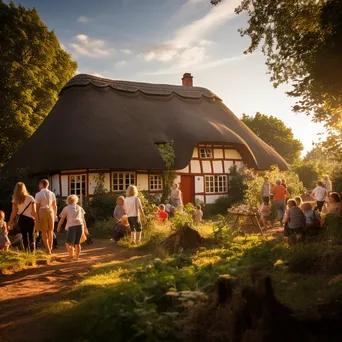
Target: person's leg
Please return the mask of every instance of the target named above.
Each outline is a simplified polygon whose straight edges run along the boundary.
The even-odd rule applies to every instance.
[[[49,248],[51,252],[53,248],[53,238],[54,220],[54,215],[52,210],[49,210],[48,213],[48,231],[47,236],[48,234],[48,238]]]
[[[31,225],[28,229],[28,236],[29,242],[28,240],[29,246],[29,248],[31,252],[34,251],[34,221],[32,221]]]
[[[74,244],[75,254],[75,260],[78,260],[79,258],[79,257],[81,250],[81,244],[76,244],[75,246]]]
[[[134,217],[129,217],[128,220],[130,225],[131,231],[131,243],[135,244],[136,243],[136,239],[135,222]]]
[[[139,218],[137,218],[136,221],[136,241],[137,243],[141,243],[142,227],[141,222]]]
[[[285,213],[285,201],[280,201],[279,207],[280,215],[280,221],[282,225],[283,223],[283,221]]]
[[[29,246],[28,233],[27,229],[26,224],[22,224],[21,228],[20,226],[20,231],[22,236],[24,249],[25,252],[29,251]]]
[[[324,204],[324,201],[317,201],[317,207],[319,211],[320,212],[321,212]]]
[[[41,234],[42,232],[42,237],[43,243],[46,249],[48,254],[51,254],[50,243],[49,245],[48,236],[48,231],[42,231]]]
[[[51,250],[52,252],[53,246],[53,229],[49,229],[47,232],[47,239],[50,252]]]
[[[11,245],[7,244],[5,245],[3,250],[6,251],[8,251],[10,246]]]

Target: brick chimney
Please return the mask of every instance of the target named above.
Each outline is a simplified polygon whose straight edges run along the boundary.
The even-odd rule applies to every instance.
[[[191,73],[184,73],[182,80],[182,85],[185,86],[193,86],[193,76],[191,76]]]

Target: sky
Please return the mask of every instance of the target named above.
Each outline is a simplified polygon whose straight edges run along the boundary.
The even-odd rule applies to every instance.
[[[312,142],[318,142],[318,133],[323,131],[322,125],[311,122],[310,118],[302,114],[295,114],[290,110],[295,100],[286,96],[285,92],[290,89],[290,85],[283,85],[274,90],[265,65],[265,58],[260,51],[247,55],[243,53],[249,46],[249,38],[240,36],[237,29],[246,27],[248,18],[245,14],[236,15],[233,10],[242,0],[226,0],[217,6],[212,6],[209,0],[22,0],[14,2],[29,8],[36,7],[42,20],[49,28],[54,30],[62,46],[78,63],[78,73],[86,73],[113,79],[169,84],[181,84],[181,77],[186,72],[192,72],[194,85],[207,88],[218,95],[231,110],[239,117],[244,113],[253,115],[257,112],[277,117],[293,130],[295,137],[301,140],[306,152],[312,148]]]

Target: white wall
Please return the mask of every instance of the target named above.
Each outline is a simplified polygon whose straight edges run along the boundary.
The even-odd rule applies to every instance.
[[[191,160],[191,173],[201,173],[200,162],[199,160]]]
[[[193,151],[192,157],[194,158],[198,158],[198,149],[196,146]]]
[[[235,150],[231,149],[225,149],[225,158],[228,159],[242,159],[241,155]]]
[[[67,197],[69,195],[68,192],[68,175],[61,175],[61,182],[62,194],[60,194],[64,197]]]
[[[217,159],[219,158],[222,159],[224,158],[223,153],[223,149],[214,149],[214,158]]]
[[[197,200],[204,203],[204,196],[202,195],[195,195],[195,202]]]
[[[226,197],[228,195],[208,195],[207,193],[206,198],[206,202],[207,204],[211,204],[215,202],[218,198],[222,197]]]
[[[59,196],[60,194],[60,189],[59,174],[58,174],[51,176],[51,183],[50,190],[54,192],[54,193],[56,193],[54,194]]]
[[[224,164],[224,172],[226,173],[230,173],[230,167],[234,165],[234,162],[232,161],[226,161],[225,159]]]
[[[140,191],[147,191],[149,188],[149,179],[148,174],[137,174],[137,185]]]
[[[222,174],[223,172],[222,161],[220,160],[218,161],[213,161],[213,170],[214,168],[213,172],[215,173]]]
[[[195,181],[195,193],[203,193],[204,191],[204,177],[202,176],[196,176],[194,177]]]
[[[186,166],[184,169],[178,170],[175,172],[182,173],[189,173],[189,166]]]
[[[211,164],[211,163],[212,162],[203,160],[202,163],[203,171],[204,175],[206,173],[212,173]]]

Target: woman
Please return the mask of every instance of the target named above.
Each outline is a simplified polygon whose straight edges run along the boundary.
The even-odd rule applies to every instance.
[[[85,212],[82,207],[78,205],[78,196],[74,195],[68,196],[66,201],[67,205],[62,211],[60,215],[61,220],[58,222],[57,232],[61,232],[60,231],[65,219],[67,220],[66,226],[65,228],[67,232],[66,240],[66,244],[67,250],[69,254],[69,259],[73,258],[77,261],[79,257],[81,250],[81,238],[84,233],[88,236],[88,232],[84,216]]]
[[[126,194],[126,198],[124,202],[124,206],[127,217],[128,215],[128,220],[131,230],[131,241],[133,244],[142,242],[141,241],[142,227],[140,218],[140,214],[143,218],[143,222],[146,223],[146,218],[142,206],[140,199],[138,197],[138,191],[136,186],[130,185],[127,189]]]
[[[24,249],[27,251],[33,251],[34,237],[33,239],[35,222],[38,220],[37,216],[35,199],[29,194],[24,183],[18,182],[14,188],[12,204],[12,211],[9,222],[10,229],[12,229],[13,223],[14,218],[19,215],[18,225],[20,229],[20,233],[22,234]]]
[[[276,185],[272,188],[273,198],[273,204],[275,208],[277,211],[279,220],[281,225],[283,224],[283,220],[284,218],[286,205],[285,204],[285,200],[288,196],[289,194],[287,190],[281,184],[281,180],[276,180]]]
[[[175,183],[176,184],[173,184],[171,192],[171,199],[170,201],[172,206],[173,206],[176,208],[182,204],[182,193],[180,189],[179,190],[179,185]]]
[[[298,207],[297,206],[296,201],[292,199],[290,199],[287,204],[289,209],[288,210],[286,220],[288,231],[286,232],[288,232],[290,236],[297,234],[301,234],[305,228],[306,226],[306,218],[302,210]]]
[[[329,201],[330,205],[329,206],[329,214],[332,214],[338,216],[342,216],[342,204],[341,199],[338,193],[335,192],[331,192],[329,196]]]

